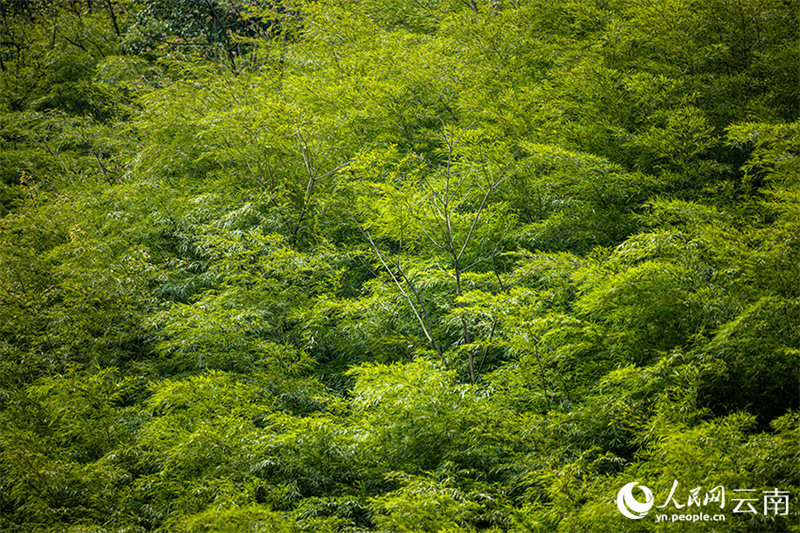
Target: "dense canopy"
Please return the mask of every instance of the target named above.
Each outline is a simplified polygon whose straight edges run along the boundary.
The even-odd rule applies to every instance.
[[[333,532],[384,531],[800,531],[800,3],[796,0],[193,0],[2,0],[0,12],[0,530],[92,532],[196,531]],[[724,528],[706,522],[658,523],[654,510],[643,519],[626,518],[615,503],[619,488],[633,481],[685,505],[695,487],[728,489]],[[774,489],[790,494],[787,512],[769,512],[760,495]],[[735,490],[756,491],[756,513],[733,513]]]

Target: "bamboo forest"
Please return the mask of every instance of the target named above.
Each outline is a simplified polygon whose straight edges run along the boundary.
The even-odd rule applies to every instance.
[[[92,533],[195,532],[800,532],[800,0],[0,0],[0,531]]]

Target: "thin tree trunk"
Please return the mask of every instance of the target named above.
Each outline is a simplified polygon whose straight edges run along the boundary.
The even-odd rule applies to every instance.
[[[116,15],[114,10],[113,5],[111,0],[106,0],[106,3],[115,33],[117,36],[121,36],[120,31],[118,24]]]

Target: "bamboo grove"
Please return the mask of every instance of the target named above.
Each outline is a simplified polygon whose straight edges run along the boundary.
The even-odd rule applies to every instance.
[[[3,0],[0,5],[0,527],[4,531],[134,532],[157,531],[440,531],[800,531],[800,29],[798,0],[416,0]],[[614,503],[618,489],[635,480],[683,505],[694,487],[787,491],[788,512],[728,513],[725,525],[626,518]]]

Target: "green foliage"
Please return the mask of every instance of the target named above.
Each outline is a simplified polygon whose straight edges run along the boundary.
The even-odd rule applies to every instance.
[[[295,38],[300,25],[296,2],[290,0],[277,2],[270,1],[218,0],[203,2],[189,2],[165,0],[143,0],[133,14],[137,24],[130,29],[124,39],[126,47],[134,53],[192,62],[203,62],[210,59],[225,62],[235,71],[253,66],[254,61],[242,60],[242,56],[249,54],[261,44],[268,44],[274,39],[289,40]]]
[[[237,508],[225,510],[211,509],[186,518],[173,526],[172,530],[176,531],[197,532],[201,531],[208,532],[266,532],[287,533],[293,530],[293,526],[286,517],[257,506],[248,506],[250,507]]]
[[[363,432],[363,445],[366,456],[385,464],[389,469],[421,472],[435,469],[444,461],[456,461],[472,452],[470,429],[476,418],[482,418],[480,399],[466,386],[455,386],[452,373],[439,371],[430,363],[416,361],[405,365],[381,366],[363,365],[349,371],[357,377],[353,392],[352,407]]]
[[[800,320],[800,185],[797,0],[507,1],[486,0],[342,1],[17,0],[0,3],[0,530],[16,531],[708,531],[720,524],[655,522],[656,509],[638,521],[624,517],[615,504],[616,491],[633,480],[650,487],[661,504],[673,486],[684,503],[693,489],[786,490],[791,495],[789,513],[746,517],[726,507],[726,530],[797,531]]]
[[[43,380],[40,385],[28,387],[5,404],[1,421],[4,438],[0,458],[3,465],[4,508],[3,527],[10,527],[14,524],[25,524],[28,528],[55,530],[67,525],[88,524],[100,525],[119,518],[117,510],[105,507],[108,501],[120,498],[119,488],[130,482],[130,474],[106,458],[130,442],[136,427],[140,424],[142,416],[138,406],[133,407],[143,396],[143,382],[135,377],[121,377],[116,369],[106,369],[95,373],[77,372]]]
[[[400,532],[423,531],[470,531],[475,529],[469,526],[472,516],[478,507],[476,503],[470,501],[456,489],[448,487],[447,483],[407,475],[400,477],[403,487],[373,500],[373,506],[377,512],[376,523],[378,531],[396,531]]]

